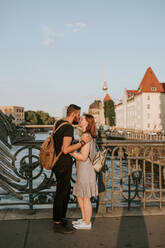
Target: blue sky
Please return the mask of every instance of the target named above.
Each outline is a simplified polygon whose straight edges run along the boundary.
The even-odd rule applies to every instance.
[[[0,105],[15,105],[24,106],[26,110],[43,110],[55,116],[60,116],[62,112],[62,108],[70,103],[74,103],[82,106],[82,111],[87,111],[90,103],[95,99],[103,99],[103,95],[102,88],[105,75],[109,89],[108,92],[112,98],[116,101],[122,97],[124,88],[133,89],[137,88],[147,68],[151,66],[160,81],[165,83],[165,0],[159,0],[53,0],[0,0]]]

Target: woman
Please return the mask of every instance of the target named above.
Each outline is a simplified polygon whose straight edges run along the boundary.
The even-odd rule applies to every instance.
[[[77,220],[72,222],[74,228],[79,229],[87,229],[87,230],[91,229],[92,206],[90,198],[94,196],[98,195],[98,190],[96,182],[96,174],[93,167],[92,162],[95,155],[96,148],[95,141],[96,134],[95,123],[93,116],[88,114],[84,114],[81,119],[79,125],[82,130],[82,138],[88,136],[90,137],[90,142],[85,144],[81,149],[80,153],[76,152],[71,153],[71,154],[77,161],[76,160],[77,174],[77,180],[75,184],[73,189],[73,193],[77,198],[81,211],[82,219]]]

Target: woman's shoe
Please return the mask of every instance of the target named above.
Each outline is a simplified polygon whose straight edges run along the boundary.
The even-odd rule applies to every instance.
[[[75,229],[84,230],[91,230],[92,226],[91,223],[87,224],[85,222],[81,222],[83,223],[73,225]]]
[[[75,225],[85,222],[84,221],[83,219],[79,219],[75,221],[72,221],[72,224]]]

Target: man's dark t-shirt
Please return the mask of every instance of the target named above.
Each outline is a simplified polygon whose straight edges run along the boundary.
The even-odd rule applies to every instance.
[[[60,128],[54,135],[54,141],[56,154],[58,155],[58,154],[61,150],[63,142],[63,138],[66,137],[71,137],[73,142],[74,133],[74,129],[72,125],[68,122],[69,123],[61,127]],[[72,164],[72,157],[68,154],[63,154],[63,152],[56,164],[55,167],[67,166],[67,164]],[[56,124],[56,128],[61,124],[64,122],[67,122],[64,120],[59,120]]]

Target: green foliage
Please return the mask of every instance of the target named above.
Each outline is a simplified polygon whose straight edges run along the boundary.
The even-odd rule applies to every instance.
[[[104,114],[106,122],[107,125],[114,126],[115,124],[115,115],[114,102],[111,100],[107,100],[109,101],[105,101],[104,104]]]
[[[25,114],[25,123],[23,124],[36,125],[49,125],[54,124],[55,120],[55,118],[50,116],[49,115],[49,114],[43,111],[26,111]]]

